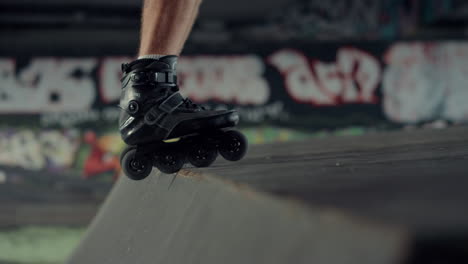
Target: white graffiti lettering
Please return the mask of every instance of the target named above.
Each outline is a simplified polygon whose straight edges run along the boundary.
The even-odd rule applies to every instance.
[[[0,72],[2,79],[0,83],[0,113],[31,113],[57,111],[72,111],[89,109],[96,98],[94,81],[90,74],[96,65],[96,59],[71,59],[38,58],[33,60],[27,67],[22,69],[16,76],[15,71],[15,61],[7,59],[0,59]]]
[[[180,80],[182,93],[187,96],[198,102],[204,102],[210,100],[215,100],[222,103],[252,104],[257,105],[266,103],[270,95],[269,85],[263,77],[264,69],[264,65],[262,59],[256,56],[204,56],[182,57],[179,64],[178,75]]]
[[[384,111],[389,119],[397,122],[412,123],[443,119],[458,122],[468,120],[468,105],[465,101],[468,96],[468,89],[466,85],[468,81],[468,45],[464,43],[418,43],[399,43],[392,46],[385,55],[385,61],[388,65],[385,72],[382,85],[384,99],[383,103]]]

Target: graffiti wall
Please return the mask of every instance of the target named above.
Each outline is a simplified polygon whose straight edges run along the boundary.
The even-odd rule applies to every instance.
[[[401,122],[417,122],[438,119],[443,119],[455,122],[468,121],[468,105],[464,103],[468,95],[468,65],[467,61],[468,51],[468,45],[461,43],[402,43],[390,46],[384,55],[384,60],[386,67],[382,82],[383,100],[383,111],[390,120]]]
[[[450,23],[454,25],[456,21],[466,24],[466,9],[468,5],[467,1],[461,0],[338,0],[331,1],[312,0],[293,0],[287,2],[284,7],[273,16],[267,18],[267,25],[274,28],[274,31],[270,29],[270,34],[262,34],[260,38],[264,38],[272,35],[277,39],[295,40],[299,39],[318,40],[333,40],[337,41],[350,40],[392,40],[412,37],[410,38],[432,37],[439,38],[445,34],[433,25]],[[464,29],[460,28],[459,37]],[[251,38],[256,38],[254,33]],[[255,33],[262,31],[258,29]]]
[[[391,126],[409,124],[416,124],[438,120],[460,123],[468,121],[468,104],[464,103],[468,95],[468,42],[402,42],[396,43],[371,42],[367,43],[342,43],[254,46],[244,50],[235,49],[221,53],[188,54],[180,59],[178,72],[182,92],[197,102],[212,108],[225,107],[239,109],[243,127],[263,125],[298,128],[310,131],[348,127],[353,125],[368,126]],[[62,175],[87,179],[106,174],[109,179],[115,179],[119,171],[118,154],[123,145],[115,129],[119,112],[117,105],[120,92],[120,63],[131,60],[130,56],[106,57],[49,57],[15,58],[4,56],[0,60],[0,168],[42,171],[46,173],[58,172]],[[280,138],[289,138],[285,132],[280,132]],[[8,179],[3,172],[2,180]]]
[[[380,1],[368,0],[341,0],[331,1],[309,0],[298,0],[291,3],[279,14],[277,19],[282,26],[288,28],[285,31],[297,38],[320,39],[326,40],[359,39],[393,39],[410,34],[415,31],[420,18],[421,8],[425,6],[425,1],[415,0],[384,0]]]

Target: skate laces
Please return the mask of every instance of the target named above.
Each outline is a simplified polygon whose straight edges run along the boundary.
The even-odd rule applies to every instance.
[[[183,101],[183,105],[189,109],[198,109],[205,110],[205,107],[199,105],[195,103],[188,98],[185,98]]]
[[[190,99],[189,98],[185,98],[182,105],[188,109],[198,109],[205,110],[205,107],[199,105],[195,103]],[[180,91],[178,87],[179,86],[175,86],[171,88],[172,93],[173,92],[178,92]]]

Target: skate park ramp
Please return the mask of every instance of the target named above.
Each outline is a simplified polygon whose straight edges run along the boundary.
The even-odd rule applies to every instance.
[[[382,133],[362,136],[315,139],[304,142],[272,144],[252,147],[244,160],[234,163],[219,160],[210,168],[203,169],[187,168],[177,174],[169,175],[154,171],[147,179],[137,182],[121,177],[93,221],[80,245],[69,258],[68,263],[334,263],[468,263],[468,129],[463,127],[442,130],[426,130]]]

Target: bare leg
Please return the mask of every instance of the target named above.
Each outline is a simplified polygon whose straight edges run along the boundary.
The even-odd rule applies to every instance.
[[[139,56],[152,54],[171,55],[179,55],[190,32],[196,18],[201,0],[144,0],[144,4],[142,16],[141,37],[140,43]]]

